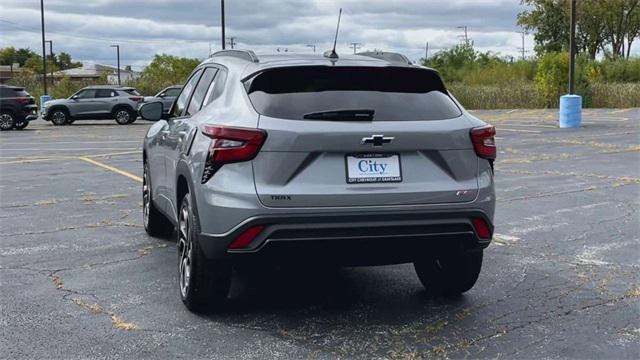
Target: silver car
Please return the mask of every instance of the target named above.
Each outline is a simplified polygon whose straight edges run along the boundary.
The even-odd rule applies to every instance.
[[[155,102],[162,102],[163,104],[164,113],[168,113],[173,103],[181,91],[182,87],[181,85],[173,85],[175,86],[170,86],[162,90],[154,96],[144,97],[143,102],[138,106],[142,106],[144,103]]]
[[[138,115],[137,111],[139,103],[143,100],[143,96],[138,93],[135,88],[118,86],[104,85],[94,86],[86,87],[78,91],[68,98],[47,101],[42,105],[41,115],[43,119],[50,121],[55,125],[66,125],[71,124],[78,119],[113,119],[119,124],[123,125],[133,123],[136,119]]]
[[[482,266],[483,250],[492,240],[495,200],[492,166],[496,155],[495,128],[468,114],[446,89],[436,70],[359,55],[336,58],[291,54],[256,56],[253,52],[235,50],[218,52],[195,69],[164,121],[162,103],[147,103],[140,108],[142,118],[157,121],[149,130],[144,140],[143,220],[146,231],[153,236],[167,236],[176,228],[179,257],[179,287],[183,303],[193,311],[216,309],[228,295],[233,267],[241,263],[255,264],[293,262],[309,264],[369,265],[412,262],[423,285],[433,294],[460,294],[474,286]]]

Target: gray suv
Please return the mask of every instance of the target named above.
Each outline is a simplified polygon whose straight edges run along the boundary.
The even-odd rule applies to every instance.
[[[436,70],[359,55],[334,58],[288,54],[257,57],[253,52],[233,50],[218,52],[195,69],[165,119],[161,103],[144,104],[140,110],[142,118],[158,121],[148,130],[143,147],[143,224],[151,236],[166,236],[176,229],[179,258],[179,288],[183,303],[193,311],[211,310],[228,296],[233,268],[237,265],[294,262],[309,264],[368,265],[412,262],[423,285],[433,294],[460,294],[474,286],[482,266],[483,250],[492,240],[495,202],[493,168],[496,152],[495,129],[470,114],[449,94]]]
[[[182,87],[181,85],[173,85],[175,86],[170,86],[162,90],[154,96],[144,97],[143,103],[139,103],[141,107],[144,103],[153,102],[163,102],[163,108],[165,113],[168,113],[173,103],[181,91]]]
[[[123,125],[133,123],[136,119],[138,115],[137,111],[138,105],[144,98],[134,88],[118,86],[103,85],[101,86],[92,86],[83,88],[68,98],[48,101],[42,106],[41,115],[43,119],[50,121],[55,125],[64,125],[71,124],[78,119],[115,119],[117,123]]]

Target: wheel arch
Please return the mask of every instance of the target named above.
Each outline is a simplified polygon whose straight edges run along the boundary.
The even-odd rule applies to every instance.
[[[199,216],[198,213],[197,203],[194,186],[194,182],[191,176],[191,173],[189,169],[189,166],[183,158],[177,163],[176,169],[175,196],[176,211],[179,211],[180,206],[180,202],[184,196],[188,193],[190,194],[191,205],[194,216]],[[176,214],[176,220],[177,218],[177,212]]]

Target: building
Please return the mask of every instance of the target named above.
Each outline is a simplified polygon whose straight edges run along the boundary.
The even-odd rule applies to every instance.
[[[0,65],[0,84],[5,84],[15,76],[23,70],[18,63],[16,63],[12,65]]]
[[[117,67],[107,65],[97,64],[90,62],[83,62],[82,67],[75,68],[54,72],[54,78],[57,82],[64,77],[68,77],[72,80],[70,81],[88,83],[97,82],[102,77],[106,76],[108,84],[117,84],[118,82]],[[132,71],[130,67],[125,68],[120,70],[121,83],[124,84],[139,77],[139,72]]]

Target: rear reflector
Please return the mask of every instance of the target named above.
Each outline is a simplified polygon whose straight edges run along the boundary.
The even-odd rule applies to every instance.
[[[473,145],[477,156],[485,159],[494,160],[496,157],[497,152],[496,149],[495,137],[496,133],[495,127],[490,125],[480,127],[471,129],[470,134]]]
[[[241,234],[229,245],[229,249],[244,249],[261,233],[264,228],[265,227],[261,225],[257,225],[259,226],[254,226],[246,230]]]
[[[487,223],[483,218],[478,217],[472,219],[472,223],[475,231],[479,238],[485,240],[490,240],[492,236],[489,227]]]

